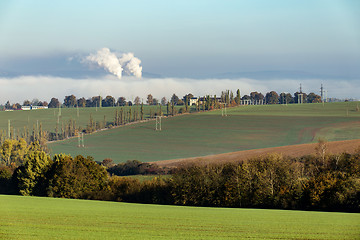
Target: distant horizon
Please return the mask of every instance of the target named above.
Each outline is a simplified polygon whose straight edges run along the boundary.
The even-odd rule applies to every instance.
[[[354,82],[348,80],[330,79],[290,79],[282,80],[276,79],[260,80],[247,78],[221,79],[212,78],[206,79],[178,78],[146,78],[124,77],[120,80],[111,75],[107,75],[101,78],[91,78],[77,79],[47,76],[22,76],[11,78],[0,78],[0,84],[4,92],[0,97],[0,105],[4,105],[8,101],[21,104],[26,100],[32,101],[34,99],[49,102],[52,97],[58,98],[61,103],[64,97],[70,95],[74,95],[78,98],[82,97],[87,98],[100,95],[105,98],[108,95],[115,97],[124,97],[129,101],[133,101],[137,95],[142,99],[146,99],[147,95],[151,94],[159,100],[163,97],[169,99],[174,93],[180,97],[191,92],[194,96],[215,95],[219,96],[222,91],[229,90],[235,93],[237,89],[240,89],[241,96],[248,95],[252,92],[259,92],[264,95],[268,92],[275,91],[279,94],[283,92],[293,94],[299,91],[300,83],[304,93],[314,93],[320,96],[320,88],[322,84],[328,98],[347,99],[358,99],[358,89],[360,89],[360,81]],[[17,86],[16,91],[17,95],[13,95],[13,85]]]

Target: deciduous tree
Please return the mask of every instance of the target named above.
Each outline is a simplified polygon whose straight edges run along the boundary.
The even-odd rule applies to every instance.
[[[16,174],[17,178],[19,191],[21,195],[42,195],[44,190],[41,186],[44,182],[45,175],[48,169],[52,162],[49,155],[45,153],[37,143],[33,143],[28,152],[25,156],[25,161],[24,165],[20,167],[16,170]]]
[[[279,102],[279,95],[274,91],[270,91],[272,92],[268,92],[265,97],[267,105],[268,104],[278,104]]]
[[[140,103],[140,97],[138,96],[136,96],[134,100],[134,104],[138,106]]]
[[[65,96],[64,101],[64,105],[67,107],[73,107],[75,106],[77,102],[76,101],[76,97],[73,95],[69,95],[71,96]]]
[[[147,104],[149,105],[153,105],[153,96],[150,94],[148,94],[147,99]]]
[[[80,107],[86,107],[86,99],[83,97],[77,100],[77,106]]]
[[[116,102],[115,98],[109,95],[107,96],[106,97],[106,98],[102,100],[102,106],[105,107],[110,107],[115,106],[115,102]]]
[[[79,155],[73,159],[71,156],[65,155],[55,155],[49,174],[49,183],[47,192],[49,196],[54,197],[77,198],[86,198],[90,197],[97,192],[102,190],[106,186],[107,178],[107,174],[104,168],[93,161],[91,157],[84,158],[83,156]]]
[[[118,100],[117,104],[119,105],[117,106],[126,106],[126,98],[124,97],[119,97]]]
[[[161,99],[161,103],[164,107],[167,103],[167,101],[166,97],[164,97]]]
[[[174,93],[171,98],[170,102],[174,105],[177,105],[179,101],[179,100],[178,96]]]

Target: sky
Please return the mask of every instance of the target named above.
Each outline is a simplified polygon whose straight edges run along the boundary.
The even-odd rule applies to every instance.
[[[7,87],[6,93],[0,89],[0,103],[9,98],[19,102],[25,94],[16,87],[15,82],[27,85],[26,79],[43,78],[51,78],[53,82],[73,80],[74,84],[87,80],[91,86],[93,78],[112,82],[112,77],[106,69],[95,62],[86,65],[86,57],[104,48],[116,53],[133,53],[136,58],[141,60],[142,76],[152,83],[158,78],[162,85],[175,81],[180,84],[183,78],[199,87],[189,87],[189,91],[199,94],[205,94],[201,86],[208,80],[216,79],[223,83],[228,79],[224,73],[232,73],[231,82],[240,89],[247,82],[257,82],[248,89],[260,88],[267,92],[273,86],[274,80],[281,83],[275,88],[285,92],[295,92],[292,82],[299,78],[299,72],[303,82],[321,82],[329,89],[331,96],[359,98],[358,90],[360,77],[360,0],[304,0],[300,1],[282,0],[273,1],[263,0],[241,1],[202,0],[192,1],[185,0],[163,1],[159,0],[145,1],[89,1],[3,0],[0,3],[0,82]],[[121,86],[115,96],[125,95],[129,98],[134,95],[140,95],[135,88],[140,82],[145,83],[145,79],[119,78],[119,84],[127,85],[133,91],[129,92]],[[267,80],[263,72],[286,72],[281,81],[270,74]],[[149,87],[140,91],[157,91],[160,85],[142,84]],[[85,87],[76,91],[87,96],[94,93]],[[72,88],[58,88],[59,95],[70,93]],[[217,84],[218,88],[212,90],[218,93],[230,86],[225,86],[221,90],[221,84]],[[335,83],[344,82],[341,93],[337,92],[338,87]],[[166,90],[176,92],[179,88],[174,85]],[[172,95],[164,90],[158,97]],[[27,93],[26,97],[31,98],[37,97]],[[108,91],[104,89],[100,89],[105,96]],[[254,72],[250,78],[245,73]],[[35,94],[42,94],[29,87]],[[309,90],[318,91],[318,87]],[[44,93],[39,98],[48,96]],[[348,93],[344,88],[349,86]],[[257,72],[262,72],[259,78]]]

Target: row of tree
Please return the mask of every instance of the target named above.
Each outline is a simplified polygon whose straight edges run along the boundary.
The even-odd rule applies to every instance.
[[[2,150],[1,157],[3,165],[0,169],[0,193],[71,198],[78,198],[133,202],[198,206],[237,207],[268,208],[344,211],[360,212],[360,151],[354,154],[345,153],[334,155],[327,155],[325,143],[319,143],[317,155],[298,158],[291,158],[275,154],[251,159],[247,161],[236,163],[209,165],[189,165],[176,169],[169,178],[157,177],[149,181],[140,181],[134,178],[114,176],[108,173],[122,175],[126,174],[149,173],[147,170],[156,168],[158,172],[159,167],[134,161],[116,165],[112,164],[111,160],[104,160],[101,164],[97,164],[90,156],[86,158],[79,156],[73,158],[67,155],[57,155],[52,158],[35,142],[24,148],[20,147],[13,147],[10,155]]]
[[[96,96],[86,99],[84,97],[78,98],[74,95],[65,96],[63,103],[62,103],[56,98],[52,98],[49,103],[45,101],[39,101],[38,99],[34,99],[31,101],[25,100],[22,105],[18,103],[11,104],[8,100],[5,104],[5,109],[21,109],[21,106],[47,106],[50,108],[57,108],[62,106],[67,107],[104,107],[125,106],[140,105],[144,101],[138,96],[135,97],[134,101],[127,101],[125,97],[120,97],[116,100],[114,97],[109,95],[104,98],[100,96]],[[267,104],[287,104],[303,102],[304,103],[318,103],[322,101],[321,97],[313,92],[308,94],[304,93],[296,92],[292,95],[289,93],[283,93],[279,94],[275,91],[271,91],[265,94],[265,97],[262,93],[256,92],[252,92],[248,95],[245,95],[241,97],[239,88],[234,95],[231,90],[222,91],[220,99],[215,96],[211,97],[216,99],[219,102],[235,105],[239,105],[241,100],[263,101]],[[159,100],[151,95],[153,94],[148,94],[146,100],[146,104],[151,105],[156,105],[160,104],[165,106],[169,103],[176,105],[190,105],[190,99],[194,97],[194,94],[189,93],[180,98],[175,94],[173,94],[169,101],[164,97]],[[200,97],[200,99],[208,97]],[[302,97],[300,98],[300,93]]]

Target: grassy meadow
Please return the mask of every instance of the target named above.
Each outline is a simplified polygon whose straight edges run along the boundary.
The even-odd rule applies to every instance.
[[[223,117],[221,110],[184,115],[162,119],[162,131],[155,131],[155,121],[133,124],[84,136],[85,148],[79,148],[76,138],[48,144],[53,153],[68,153],[75,155],[93,156],[97,160],[101,161],[105,158],[111,158],[116,162],[122,162],[135,159],[144,162],[209,155],[237,151],[315,142],[320,137],[332,141],[355,139],[360,138],[360,112],[356,111],[357,102],[344,102],[344,103],[276,105],[254,106],[241,106],[227,109],[227,117]]]
[[[358,239],[360,235],[360,214],[350,213],[340,213],[275,210],[215,208],[188,207],[134,204],[113,202],[30,197],[0,195],[0,239],[151,239],[245,239],[249,238],[254,239]]]

